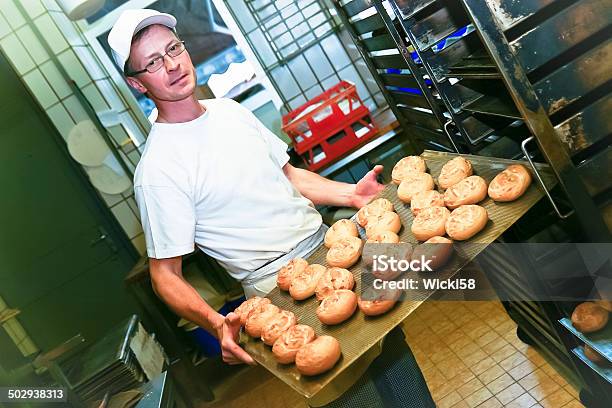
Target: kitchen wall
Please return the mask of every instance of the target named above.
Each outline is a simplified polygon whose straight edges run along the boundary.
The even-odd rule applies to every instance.
[[[77,25],[69,20],[54,0],[0,0],[0,49],[7,57],[13,67],[40,105],[44,109],[59,132],[65,139],[76,124],[89,118],[84,105],[77,96],[77,91],[70,86],[62,72],[62,67],[96,112],[114,112],[111,118],[104,117],[112,143],[128,166],[134,169],[140,155],[136,146],[144,142],[146,130],[139,119],[138,114],[129,104],[113,82],[108,72],[100,63]],[[100,194],[115,216],[130,240],[142,255],[145,250],[144,239],[131,186],[124,193],[114,195]]]

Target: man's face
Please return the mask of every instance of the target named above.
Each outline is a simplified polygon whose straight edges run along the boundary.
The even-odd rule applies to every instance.
[[[186,98],[194,93],[196,82],[195,70],[189,54],[186,50],[176,57],[164,56],[164,66],[154,73],[146,72],[127,78],[128,83],[141,93],[149,92],[149,96],[153,99],[167,101],[178,101]],[[131,68],[135,71],[143,70],[151,60],[165,54],[168,47],[176,42],[177,38],[173,31],[163,25],[154,25],[139,39],[132,45],[129,59]]]

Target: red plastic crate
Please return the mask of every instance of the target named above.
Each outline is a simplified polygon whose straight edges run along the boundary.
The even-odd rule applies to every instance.
[[[339,158],[345,153],[362,144],[377,134],[378,130],[374,124],[369,110],[358,95],[354,84],[346,81],[341,82],[294,110],[283,116],[282,120],[283,124],[282,129],[292,140],[295,151],[301,156],[309,169],[315,171],[331,163]]]

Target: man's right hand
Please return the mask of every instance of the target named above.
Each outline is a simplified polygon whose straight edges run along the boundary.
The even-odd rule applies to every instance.
[[[224,318],[220,316],[221,319],[215,327],[218,339],[221,346],[223,362],[232,365],[245,363],[251,365],[256,365],[256,363],[250,355],[240,347],[237,343],[241,326],[240,317],[235,313],[231,312]]]

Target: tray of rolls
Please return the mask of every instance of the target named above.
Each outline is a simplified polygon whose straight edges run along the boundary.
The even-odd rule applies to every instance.
[[[238,309],[245,325],[241,340],[246,351],[261,365],[306,398],[314,397],[328,386],[333,388],[333,382],[401,322],[435,291],[422,289],[412,293],[409,300],[380,300],[362,298],[362,275],[364,260],[360,256],[365,242],[406,243],[414,254],[427,252],[425,241],[442,244],[444,255],[439,254],[442,261],[430,275],[440,279],[450,279],[475,258],[479,252],[498,237],[544,196],[544,191],[532,176],[529,165],[519,161],[425,150],[420,156],[410,156],[399,161],[392,171],[393,181],[366,207],[350,220],[340,220],[331,227],[324,243],[307,259],[293,261],[279,272],[279,285],[263,300],[254,300]],[[548,188],[555,184],[554,177],[546,165],[536,165]],[[275,316],[272,321],[265,322],[267,316]],[[342,309],[339,313],[331,305]]]

